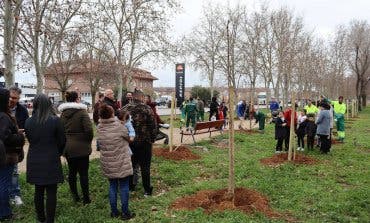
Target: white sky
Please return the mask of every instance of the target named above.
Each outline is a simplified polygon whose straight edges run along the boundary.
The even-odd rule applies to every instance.
[[[329,40],[336,27],[341,24],[347,24],[353,19],[358,19],[370,21],[370,0],[270,0],[269,3],[270,8],[277,8],[284,6],[294,10],[297,15],[302,15],[307,29],[311,30],[315,30],[315,34]],[[183,8],[183,12],[175,16],[171,22],[173,26],[172,36],[177,37],[190,31],[193,26],[201,16],[202,6],[205,4],[218,3],[234,5],[238,2],[247,5],[249,10],[257,9],[262,0],[209,0],[179,0]],[[175,86],[175,79],[174,64],[169,64],[163,68],[149,69],[159,80],[154,82],[154,86],[158,87],[171,86]],[[186,66],[185,79],[185,83],[186,87],[190,87],[196,84],[206,86],[207,82],[201,78],[199,73],[195,72],[188,66]],[[32,75],[25,75],[20,73],[16,75],[16,81],[22,83],[35,83],[37,79]]]
[[[319,36],[328,40],[334,32],[337,26],[343,24],[347,24],[354,19],[370,21],[370,0],[270,0],[269,3],[270,8],[279,8],[283,6],[293,9],[296,14],[302,16],[307,29],[312,30]],[[193,25],[195,25],[201,16],[202,6],[210,1],[204,0],[180,0],[183,6],[184,12],[177,16],[172,22],[176,31],[175,35],[180,35],[190,31]],[[151,72],[160,79],[154,82],[154,86],[159,87],[168,86],[166,87],[175,86],[175,74],[174,69],[175,65],[171,64],[163,68],[156,69]],[[207,81],[202,78],[199,73],[194,71],[188,66],[186,66],[185,77],[185,83],[186,87],[190,87],[194,85],[200,85],[207,86]],[[256,0],[232,0],[228,1],[224,0],[213,0],[212,3],[221,3],[227,5],[227,1],[231,6],[240,3],[247,5],[249,10],[258,9],[259,4],[264,1]]]

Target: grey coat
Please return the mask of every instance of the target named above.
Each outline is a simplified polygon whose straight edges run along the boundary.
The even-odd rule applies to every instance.
[[[330,135],[331,119],[330,115],[330,111],[328,110],[321,110],[319,113],[317,120],[316,119],[317,129],[316,134],[321,135]]]
[[[131,161],[131,157],[129,153],[128,132],[127,128],[116,118],[112,118],[108,119],[100,119],[97,129],[98,136],[98,140],[100,144],[100,158],[101,168],[104,176],[110,179],[123,178],[129,176],[133,174],[132,164]]]

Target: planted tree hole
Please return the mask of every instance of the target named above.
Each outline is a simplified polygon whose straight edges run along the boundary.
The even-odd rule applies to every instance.
[[[274,156],[268,158],[264,158],[260,160],[261,163],[268,166],[278,166],[287,162],[288,162],[288,153],[283,153],[279,154],[275,154]],[[317,160],[311,157],[304,155],[305,154],[296,153],[294,161],[293,158],[290,162],[294,163],[295,164],[312,165],[317,163]]]
[[[171,204],[171,208],[175,210],[194,210],[198,208],[202,208],[206,214],[210,214],[214,212],[220,211],[231,210],[238,210],[243,212],[247,214],[253,214],[259,212],[265,215],[270,218],[285,218],[285,220],[289,221],[292,219],[287,217],[287,215],[279,213],[273,210],[270,206],[268,198],[255,190],[243,188],[235,188],[235,198],[234,203],[228,194],[228,189],[212,190],[206,190],[198,191],[196,194],[183,197],[178,199]]]
[[[183,146],[180,146],[175,150],[171,152],[170,152],[168,148],[153,148],[153,155],[155,156],[162,157],[166,159],[179,161],[182,160],[196,160],[202,158],[197,154],[193,153],[188,147],[181,145]]]

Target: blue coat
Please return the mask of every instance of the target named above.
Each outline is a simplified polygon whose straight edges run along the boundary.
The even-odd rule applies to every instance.
[[[280,106],[279,108],[279,103],[275,101],[271,101],[273,102],[270,102],[270,110],[273,111],[279,110]]]
[[[35,115],[27,120],[25,124],[25,132],[30,144],[27,156],[27,167],[26,178],[28,183],[39,185],[44,185],[55,184],[63,182],[63,175],[60,157],[62,155],[64,147],[65,147],[66,139],[63,126],[60,118],[53,116],[49,117],[44,124],[37,124]]]
[[[237,107],[237,116],[240,117],[244,117],[246,108],[246,104],[240,103],[239,103]]]
[[[328,110],[321,110],[319,113],[318,118],[316,121],[317,127],[316,134],[321,135],[330,135],[330,111]]]

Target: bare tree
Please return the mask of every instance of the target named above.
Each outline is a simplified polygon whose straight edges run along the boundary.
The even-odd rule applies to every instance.
[[[70,0],[24,0],[23,5],[21,8],[21,18],[19,28],[19,32],[17,44],[25,53],[29,60],[34,66],[36,72],[37,84],[37,91],[38,93],[42,92],[44,84],[43,82],[45,70],[49,64],[53,53],[59,42],[61,42],[64,35],[65,30],[69,28],[69,25],[74,17],[77,15],[82,4],[82,0],[68,1]]]
[[[0,11],[3,16],[3,23],[1,23],[0,28],[3,28],[4,32],[3,36],[4,42],[4,48],[3,52],[5,64],[5,69],[4,73],[5,81],[6,86],[14,85],[15,81],[15,64],[16,42],[18,34],[19,15],[21,6],[22,4],[22,0],[5,0],[0,3],[1,7]]]
[[[275,92],[275,96],[279,97],[280,89],[282,89],[284,105],[286,106],[288,102],[289,92],[291,84],[292,76],[293,69],[296,64],[296,55],[298,50],[296,45],[299,37],[303,28],[302,18],[294,17],[292,12],[285,8],[281,8],[281,9],[277,11],[272,13],[271,20],[272,28],[276,41],[276,47],[277,69]]]
[[[62,100],[65,101],[65,94],[75,81],[72,79],[77,70],[81,69],[79,56],[78,56],[80,40],[78,34],[70,34],[64,36],[62,41],[58,42],[53,53],[51,57],[52,64],[45,70],[45,74],[50,75],[57,84],[57,90],[61,92]]]
[[[270,89],[270,87],[275,90],[275,84],[273,76],[276,72],[276,47],[275,36],[273,35],[271,22],[270,21],[271,13],[266,6],[262,6],[261,11],[262,26],[263,30],[262,33],[260,57],[261,63],[261,75],[266,89]],[[266,99],[268,103],[270,100],[270,95],[268,90],[267,98]],[[274,95],[277,96],[279,95]]]
[[[255,97],[255,92],[258,79],[261,73],[262,62],[261,58],[262,52],[261,45],[262,47],[262,40],[264,28],[262,14],[254,11],[249,17],[245,16],[243,24],[242,33],[242,40],[240,46],[240,52],[242,56],[242,61],[240,64],[238,69],[240,73],[246,76],[249,81],[250,85],[251,99],[252,99],[251,103],[254,103]]]
[[[341,93],[341,89],[343,86],[346,72],[348,68],[346,61],[346,40],[347,34],[344,26],[339,26],[336,31],[333,41],[329,42],[329,47],[328,58],[330,73],[330,77],[336,80],[337,84],[333,84],[327,83],[330,90],[329,96],[333,98],[338,97]]]
[[[140,64],[143,59],[149,55],[153,55],[157,60],[162,56],[167,54],[171,47],[167,33],[169,27],[168,18],[177,6],[176,1],[172,0],[99,0],[97,7],[99,14],[100,22],[99,26],[108,40],[114,56],[118,64],[116,73],[118,81],[118,100],[120,101],[122,97],[122,91],[124,84],[126,88],[131,88],[132,74],[132,69]],[[125,83],[123,83],[123,74],[125,78]]]
[[[348,59],[349,65],[351,69],[357,77],[356,82],[356,96],[359,102],[358,104],[360,112],[366,105],[366,94],[367,86],[370,80],[370,69],[369,71],[370,63],[370,38],[369,40],[370,32],[370,28],[369,24],[365,21],[353,21],[350,25],[348,32],[348,36],[347,40],[348,44]]]
[[[218,58],[218,53],[220,45],[222,40],[219,34],[220,31],[218,26],[219,22],[219,15],[222,13],[219,5],[212,6],[210,5],[206,5],[208,6],[203,8],[203,16],[200,21],[200,22],[186,38],[185,41],[185,52],[193,58],[190,63],[197,70],[204,71],[210,87],[211,91],[211,97],[213,97],[214,89],[214,81],[216,69]]]

